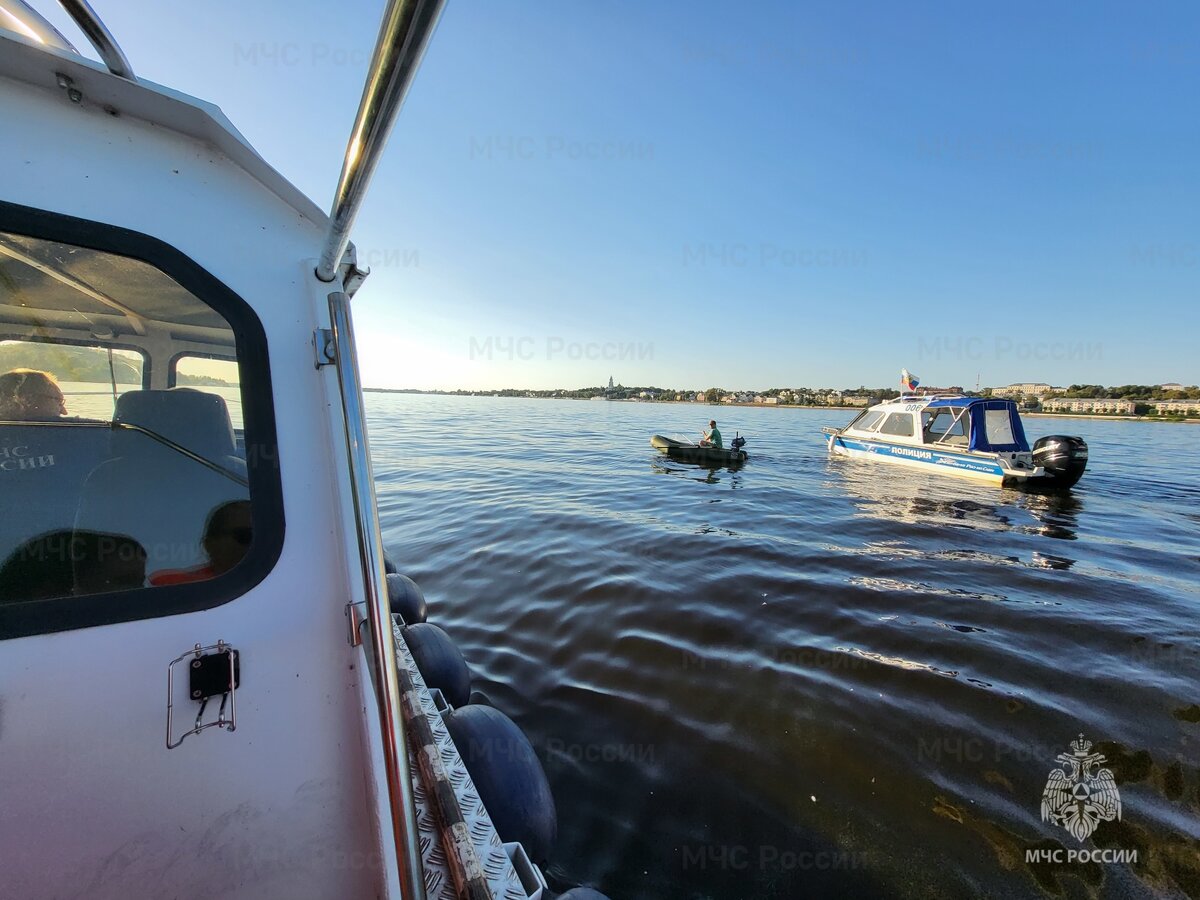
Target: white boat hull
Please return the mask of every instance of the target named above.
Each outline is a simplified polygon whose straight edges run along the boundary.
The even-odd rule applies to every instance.
[[[996,485],[1027,480],[1041,476],[1041,469],[1015,471],[996,454],[936,450],[925,446],[866,440],[836,434],[829,437],[829,449],[831,454],[881,462],[950,475]]]

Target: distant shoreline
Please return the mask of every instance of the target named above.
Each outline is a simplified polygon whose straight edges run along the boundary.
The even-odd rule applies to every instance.
[[[1091,419],[1178,423],[1179,424],[1200,424],[1200,418],[1182,417],[1146,416],[1065,412],[1043,412],[1021,411],[1022,417],[1029,417],[1080,418]]]
[[[551,400],[559,400],[577,402],[590,402],[601,399],[605,402],[625,403],[660,404],[675,406],[687,405],[726,408],[762,408],[766,409],[779,408],[848,411],[860,411],[866,407],[857,406],[820,406],[793,404],[731,403],[683,400],[663,401],[638,398],[615,398],[611,400],[597,397],[529,396],[507,396],[491,393],[460,393],[445,391],[428,391],[412,389],[392,389],[363,387],[362,392],[469,398],[479,398]]]
[[[685,405],[726,408],[799,409],[857,412],[867,408],[862,406],[821,406],[794,404],[731,403],[682,400],[668,401],[648,400],[640,398],[620,398],[603,402],[642,403],[662,403],[673,406]],[[1070,418],[1187,424],[1200,424],[1200,418],[1184,417],[1185,418],[1065,412],[1042,412],[1021,410],[1022,417],[1037,418]],[[393,389],[364,387],[362,392],[452,397],[475,397],[509,399],[562,400],[582,402],[591,402],[599,398],[506,396],[484,393],[459,393],[443,391],[431,391],[412,389]]]

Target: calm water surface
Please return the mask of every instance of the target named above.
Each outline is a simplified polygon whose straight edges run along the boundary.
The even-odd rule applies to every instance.
[[[1029,418],[1030,439],[1049,433],[1081,434],[1091,446],[1090,470],[1069,497],[1044,497],[826,456],[819,426],[847,422],[846,412],[370,394],[368,408],[382,524],[388,550],[430,598],[430,619],[448,630],[472,666],[477,693],[516,719],[542,756],[557,802],[561,832],[550,877],[559,884],[589,883],[618,898],[968,897],[1200,896],[1200,483],[1196,461],[1197,425]],[[1026,864],[1025,850],[1080,847],[1063,829],[1041,822],[1039,806],[1047,775],[1080,731],[1106,755],[1121,792],[1123,820],[1101,824],[1088,845],[1138,851],[1137,865]],[[652,432],[696,435],[714,414],[726,438],[746,434],[751,460],[737,473],[672,463],[649,448]]]

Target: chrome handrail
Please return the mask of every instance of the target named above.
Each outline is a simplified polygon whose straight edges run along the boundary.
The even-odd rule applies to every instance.
[[[75,53],[79,51],[50,22],[23,0],[0,0],[0,28],[12,29],[7,23],[11,23],[16,26],[16,33],[25,34],[41,44]]]
[[[385,588],[386,576],[362,397],[348,296],[340,291],[328,294],[332,346],[343,410],[355,519],[368,620],[371,628],[370,654],[377,677],[375,687],[382,734],[387,788],[403,900],[425,900],[421,852],[419,848],[412,777],[402,713],[395,642]]]
[[[88,3],[84,0],[58,0],[59,3],[85,35],[108,69],[112,74],[132,81],[136,79],[129,61],[111,33]]]
[[[351,228],[391,130],[444,5],[444,0],[390,0],[384,14],[356,119],[348,144],[339,181],[332,206],[326,239],[320,254],[316,275],[323,282],[334,281],[348,245]]]

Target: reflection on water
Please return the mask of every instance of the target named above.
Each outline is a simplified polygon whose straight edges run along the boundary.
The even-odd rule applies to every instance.
[[[725,466],[707,466],[673,461],[666,457],[651,462],[651,467],[656,473],[692,479],[707,484],[720,484],[725,482],[730,489],[739,489],[742,485],[740,474],[744,464],[733,464]]]
[[[1000,489],[968,480],[863,460],[832,458],[828,461],[829,479],[825,484],[834,489],[840,486],[854,501],[863,514],[911,524],[928,523],[995,530],[1012,528],[1012,521],[1004,502],[1005,496],[1017,492]]]
[[[1017,504],[1030,512],[1038,521],[1037,532],[1047,537],[1063,540],[1075,540],[1079,515],[1084,506],[1078,492],[1059,494],[1021,494]]]
[[[1046,568],[1063,570],[1068,569],[1074,564],[1075,560],[1063,556],[1034,551],[1031,558],[1031,564]]]
[[[833,487],[837,478],[863,514],[892,519],[898,522],[995,530],[1021,529],[1059,540],[1075,540],[1078,517],[1084,505],[1077,492],[1054,493],[1028,493],[1018,489],[982,485],[971,481],[859,460],[830,459],[831,472],[826,487]],[[1066,568],[1075,561],[1060,555],[1039,552],[1034,554],[1039,565]]]
[[[429,595],[431,618],[448,629],[473,667],[476,688],[517,720],[540,751],[558,803],[561,833],[549,876],[557,884],[591,882],[617,898],[1200,896],[1200,475],[1191,460],[1196,429],[1125,422],[1031,420],[1029,434],[1081,433],[1092,449],[1088,473],[1072,495],[1036,495],[826,456],[820,426],[844,424],[844,413],[773,409],[721,409],[721,429],[747,434],[756,452],[740,471],[709,470],[664,459],[645,446],[651,433],[694,432],[710,418],[707,406],[375,396],[368,398],[381,516],[388,548]],[[1081,731],[1105,754],[1122,793],[1123,818],[1100,825],[1094,845],[1139,850],[1138,865],[1049,865],[1026,862],[1026,849],[1078,846],[1065,831],[1041,820],[1040,802],[1048,771]],[[1153,428],[1157,452],[1134,481],[1117,465],[1143,443]]]

